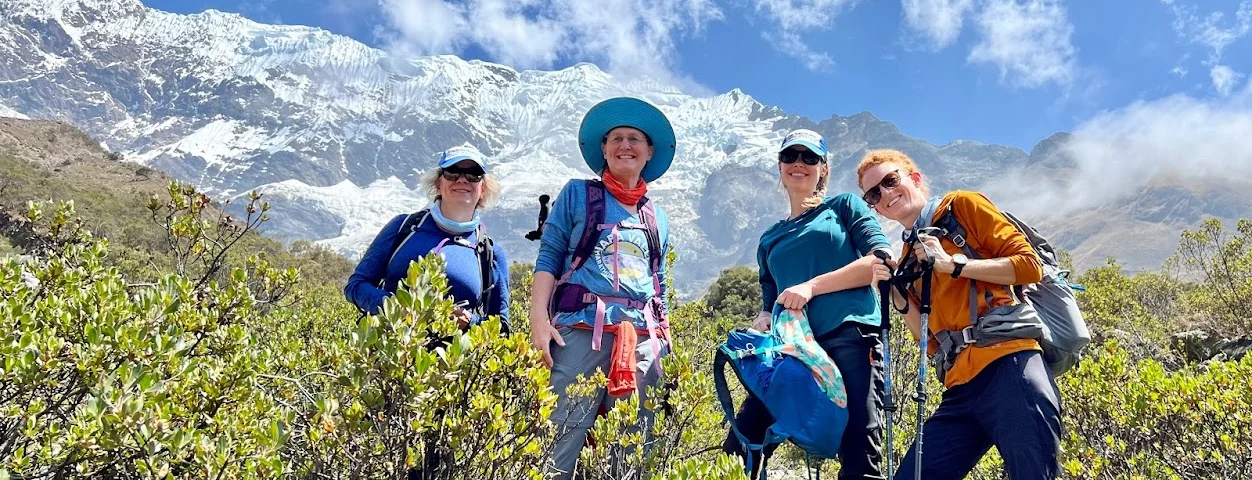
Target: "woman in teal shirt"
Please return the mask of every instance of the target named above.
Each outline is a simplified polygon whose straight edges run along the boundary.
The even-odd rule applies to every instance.
[[[830,171],[824,139],[814,131],[800,129],[788,133],[779,152],[779,173],[790,203],[790,216],[767,229],[761,237],[757,257],[763,304],[753,328],[768,332],[776,304],[789,309],[804,309],[816,340],[840,369],[848,396],[849,421],[840,446],[841,479],[885,479],[879,467],[881,426],[878,413],[882,405],[881,390],[883,381],[880,312],[872,285],[891,276],[887,266],[871,254],[875,250],[890,252],[890,245],[871,209],[854,193],[825,197]],[[736,418],[737,427],[752,443],[764,441],[765,431],[774,421],[761,401],[749,394]],[[725,452],[743,454],[745,450],[732,432],[722,445]],[[754,471],[762,462],[753,458]],[[764,451],[768,457],[777,443]]]

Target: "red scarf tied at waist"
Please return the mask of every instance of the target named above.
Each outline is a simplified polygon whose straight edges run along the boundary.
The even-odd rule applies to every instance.
[[[606,169],[605,173],[602,178],[606,188],[613,196],[623,203],[630,205],[637,205],[639,201],[647,192],[647,186],[646,182],[640,179],[637,186],[633,188],[628,188],[610,172]]]

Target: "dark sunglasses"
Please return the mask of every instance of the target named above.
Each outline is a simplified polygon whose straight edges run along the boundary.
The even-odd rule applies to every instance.
[[[862,197],[872,209],[882,198],[882,189],[893,189],[899,186],[901,182],[901,177],[899,174],[899,168],[889,173],[876,185],[867,190]]]
[[[443,169],[441,173],[442,178],[450,182],[455,182],[464,177],[469,183],[477,183],[482,181],[485,174],[480,170]]]
[[[786,164],[792,164],[801,159],[805,165],[814,166],[825,162],[824,157],[808,150],[798,150],[790,149],[779,152],[779,162]]]

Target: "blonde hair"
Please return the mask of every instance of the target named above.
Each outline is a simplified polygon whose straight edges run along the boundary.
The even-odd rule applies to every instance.
[[[915,162],[905,154],[897,150],[891,149],[879,149],[867,152],[858,165],[856,172],[858,188],[864,191],[864,185],[862,185],[862,177],[865,171],[878,165],[889,163],[897,166],[904,170],[906,174],[921,173]],[[918,183],[919,188],[925,195],[930,196],[930,191],[924,177]]]
[[[826,196],[830,173],[830,166],[826,163],[821,163],[821,173],[814,194],[806,198],[802,204],[802,207],[807,209],[814,208],[820,205]]]
[[[485,174],[482,183],[482,193],[476,208],[482,209],[486,209],[494,205],[501,195],[501,186],[494,176],[489,174]],[[439,185],[442,169],[436,168],[422,176],[421,185],[427,191],[428,197],[432,202],[440,197],[439,189]]]

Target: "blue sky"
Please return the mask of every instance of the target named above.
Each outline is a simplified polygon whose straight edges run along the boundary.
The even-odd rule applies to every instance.
[[[875,0],[196,0],[142,0],[148,6],[180,13],[194,13],[210,8],[242,14],[259,22],[318,26],[403,55],[452,54],[507,64],[519,69],[555,69],[589,61],[617,75],[651,74],[680,83],[688,93],[711,94],[739,88],[761,101],[816,120],[868,111],[899,126],[904,133],[938,144],[960,139],[1011,145],[1026,149],[1055,132],[1087,129],[1095,117],[1100,128],[1117,130],[1117,113],[1183,99],[1192,107],[1221,109],[1234,97],[1245,103],[1252,89],[1252,0]]]

